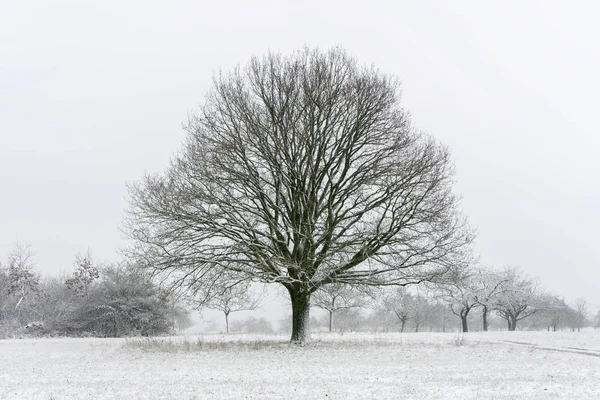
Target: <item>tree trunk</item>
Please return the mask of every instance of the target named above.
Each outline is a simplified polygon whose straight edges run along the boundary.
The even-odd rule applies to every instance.
[[[402,319],[401,320],[401,332],[402,334],[405,328],[406,320]]]
[[[508,326],[509,331],[514,331],[516,330],[517,320],[516,318],[512,317],[511,316],[508,320]]]
[[[483,331],[488,331],[488,323],[487,316],[488,312],[487,307],[483,307],[482,313]]]
[[[329,312],[329,332],[331,333],[333,330],[333,312],[332,310],[328,310]]]
[[[310,339],[309,331],[310,311],[310,293],[307,291],[293,287],[288,289],[289,290],[292,306],[292,327],[291,344],[302,344]]]
[[[24,298],[25,297],[24,294],[23,294],[17,303],[14,310],[16,312]]]
[[[224,312],[225,316],[226,326],[226,332],[227,334],[231,333],[229,331],[229,323],[228,318],[229,314],[228,312]]]
[[[461,316],[461,320],[462,332],[468,332],[467,316]]]

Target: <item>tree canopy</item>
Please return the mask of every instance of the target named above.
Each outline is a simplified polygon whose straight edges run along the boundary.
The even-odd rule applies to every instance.
[[[272,54],[253,58],[248,65],[214,77],[214,85],[197,113],[189,118],[186,142],[163,174],[150,174],[130,186],[131,204],[125,230],[135,242],[132,252],[175,290],[189,290],[207,297],[224,286],[247,280],[283,284],[291,296],[293,313],[292,341],[305,341],[311,293],[326,284],[402,285],[435,279],[457,265],[456,261],[473,237],[457,208],[457,198],[452,192],[453,167],[448,149],[412,126],[409,117],[400,104],[400,86],[398,80],[371,67],[364,67],[340,48],[323,51],[306,48],[291,55]]]

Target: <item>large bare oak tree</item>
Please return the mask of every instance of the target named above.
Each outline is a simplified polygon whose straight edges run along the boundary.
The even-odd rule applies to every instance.
[[[430,137],[414,129],[400,103],[399,81],[373,68],[361,66],[339,47],[325,52],[306,48],[292,55],[270,54],[228,74],[218,74],[204,104],[187,124],[187,140],[164,174],[147,176],[130,187],[131,204],[125,230],[135,241],[133,252],[175,289],[188,289],[207,297],[230,281],[250,280],[282,284],[290,294],[293,315],[292,343],[307,340],[311,293],[331,283],[371,285],[402,285],[435,279],[454,266],[454,260],[473,238],[457,208],[457,200],[451,191],[453,170],[448,150]]]

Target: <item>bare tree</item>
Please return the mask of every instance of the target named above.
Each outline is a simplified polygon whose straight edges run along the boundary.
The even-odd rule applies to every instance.
[[[73,292],[75,295],[84,297],[88,295],[89,288],[95,280],[96,281],[99,277],[99,269],[93,262],[91,254],[89,250],[84,254],[77,254],[75,260],[75,270],[72,277],[66,280],[65,283],[69,290]]]
[[[419,332],[423,325],[425,325],[430,320],[432,310],[431,305],[426,298],[418,294],[412,298],[414,303],[412,323],[413,323],[415,332]]]
[[[163,175],[148,175],[141,181],[130,186],[131,205],[124,231],[135,241],[133,256],[141,258],[175,290],[189,289],[209,297],[232,272],[240,279],[252,279],[282,284],[289,294],[292,308],[292,343],[307,341],[311,293],[334,282],[353,285],[403,285],[436,279],[457,265],[454,261],[472,240],[472,234],[457,210],[457,198],[451,193],[453,170],[448,149],[412,127],[406,112],[400,106],[399,81],[372,68],[363,67],[338,47],[327,52],[305,49],[290,56],[274,54],[252,60],[247,67],[214,77],[214,87],[197,114],[189,119],[186,144]]]
[[[404,332],[407,322],[416,316],[417,312],[417,303],[413,295],[409,293],[404,286],[396,289],[391,293],[383,297],[382,303],[381,305],[383,309],[394,314],[400,323],[400,333]]]
[[[549,296],[546,300],[547,306],[544,311],[544,314],[547,318],[548,330],[557,331],[559,327],[563,325],[568,322],[570,310],[569,307],[563,299],[556,296]]]
[[[589,324],[588,317],[587,301],[583,298],[578,298],[575,302],[575,306],[574,308],[575,312],[576,328],[579,333],[581,329]]]
[[[223,312],[225,317],[226,327],[226,333],[229,334],[229,315],[234,312],[254,310],[259,307],[261,300],[261,296],[257,296],[252,293],[250,285],[247,283],[229,287],[225,287],[222,291],[214,296],[204,304],[205,307]]]
[[[240,321],[236,321],[232,324],[234,331],[239,332],[259,334],[273,334],[274,330],[271,323],[268,319],[264,318],[249,317],[249,318]]]
[[[353,286],[335,283],[323,286],[313,293],[312,300],[312,305],[327,311],[329,315],[329,332],[333,332],[334,313],[340,310],[365,307],[370,296],[366,289],[361,290]]]
[[[507,321],[509,331],[516,331],[517,322],[530,316],[548,307],[545,301],[546,297],[539,290],[536,281],[526,276],[519,270],[515,268],[508,268],[503,272],[504,288],[502,294],[497,297],[495,308],[498,315]]]
[[[449,327],[454,316],[445,302],[441,301],[436,301],[431,303],[430,303],[428,311],[428,319],[431,325],[431,328],[436,329],[442,332],[446,332]]]
[[[489,269],[482,268],[478,268],[474,273],[471,279],[473,285],[475,298],[476,303],[481,307],[482,321],[482,325],[483,331],[488,331],[488,322],[489,314],[495,309],[496,303],[496,299],[504,292],[504,284],[507,282],[500,272]]]
[[[8,295],[16,296],[17,300],[13,311],[17,312],[23,301],[29,295],[37,292],[39,285],[40,278],[33,270],[34,266],[33,261],[33,254],[30,245],[25,245],[17,243],[9,254],[6,262],[7,266]]]
[[[477,296],[477,290],[474,283],[474,273],[471,271],[465,271],[457,275],[447,284],[446,284],[441,287],[444,299],[445,298],[452,313],[459,317],[461,321],[461,328],[462,332],[468,332],[468,316],[471,311],[480,305]]]
[[[374,309],[373,312],[368,315],[365,321],[366,325],[368,326],[376,331],[381,329],[385,332],[389,332],[389,331],[397,322],[397,317],[384,307],[380,306]]]

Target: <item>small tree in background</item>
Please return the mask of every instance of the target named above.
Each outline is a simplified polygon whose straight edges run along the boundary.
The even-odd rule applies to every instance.
[[[223,312],[225,318],[226,328],[226,333],[230,333],[229,324],[229,315],[234,312],[245,311],[249,311],[257,309],[260,305],[262,298],[261,296],[257,296],[251,291],[251,287],[249,283],[238,283],[236,285],[224,288],[211,297],[207,302],[203,304],[205,307]]]
[[[587,301],[583,298],[578,298],[575,302],[574,311],[575,309],[575,326],[578,332],[583,328],[589,325],[588,315]]]
[[[4,262],[0,263],[0,337],[14,336],[16,332],[28,324],[34,322],[38,325],[39,316],[34,306],[39,293],[40,277],[34,270],[35,266],[31,247],[26,244],[16,243],[11,249]]]
[[[40,277],[33,270],[34,266],[33,259],[33,254],[29,245],[24,245],[17,243],[9,254],[6,264],[7,264],[6,276],[8,284],[8,295],[17,299],[13,311],[17,312],[22,303],[27,297],[35,294],[38,292]]]
[[[393,327],[397,325],[398,320],[395,314],[386,309],[383,305],[380,304],[370,313],[366,316],[364,323],[370,328],[376,331],[380,329],[384,332],[389,332]]]
[[[504,289],[503,286],[506,281],[500,272],[483,268],[477,268],[474,272],[471,278],[472,286],[473,284],[475,302],[481,309],[483,331],[488,331],[489,322],[488,319],[491,312],[495,310],[496,304],[496,299],[500,296]]]
[[[417,314],[417,304],[413,295],[412,295],[403,287],[396,289],[391,293],[383,297],[381,307],[385,310],[394,314],[397,318],[400,325],[400,332],[404,332],[407,322]]]
[[[341,332],[352,332],[360,330],[366,327],[366,322],[363,312],[363,308],[345,308],[337,311],[335,317],[335,330]]]
[[[90,251],[85,254],[77,254],[75,261],[75,270],[72,277],[66,280],[65,283],[68,289],[72,291],[75,295],[84,297],[88,295],[89,288],[95,280],[96,281],[99,277],[99,268],[95,265],[94,265]]]
[[[453,322],[454,320],[454,315],[449,308],[444,300],[437,300],[429,305],[429,315],[428,319],[430,323],[432,329],[436,329],[442,332],[451,331],[451,326],[454,326]]]
[[[555,332],[561,327],[569,323],[570,315],[570,308],[563,299],[556,296],[551,295],[546,298],[546,305],[545,309],[541,311],[542,316],[546,321],[547,326],[547,330],[551,330]]]
[[[249,317],[243,320],[231,322],[232,331],[237,332],[249,333],[256,334],[272,334],[275,332],[271,323],[269,320],[264,318]]]
[[[468,332],[468,316],[471,311],[480,305],[478,301],[477,294],[473,271],[464,270],[454,275],[453,279],[440,287],[443,297],[446,301],[452,313],[460,318],[462,332]]]
[[[324,286],[315,292],[312,297],[312,305],[327,311],[329,319],[329,332],[333,332],[334,315],[337,311],[342,310],[365,307],[372,298],[372,293],[366,288],[353,287],[349,285],[337,284],[333,284]]]
[[[414,332],[419,332],[422,327],[430,321],[431,313],[432,309],[430,304],[427,299],[427,298],[418,294],[413,297],[414,305],[413,312],[412,323],[414,327]]]
[[[531,316],[544,309],[548,306],[544,299],[548,298],[542,294],[538,288],[537,282],[526,276],[519,270],[515,268],[507,268],[503,273],[504,284],[504,289],[500,295],[495,299],[495,308],[498,315],[507,321],[508,329],[510,332],[516,330],[517,322]]]

